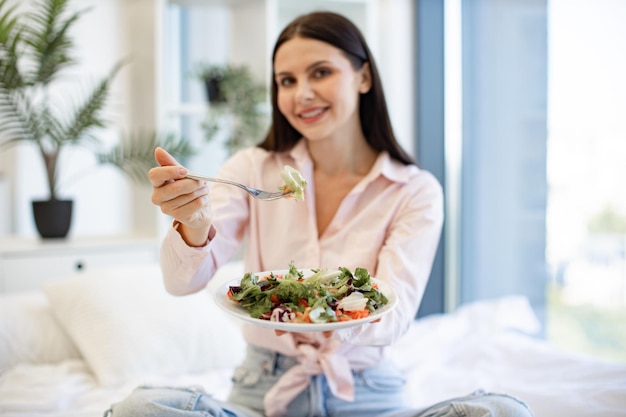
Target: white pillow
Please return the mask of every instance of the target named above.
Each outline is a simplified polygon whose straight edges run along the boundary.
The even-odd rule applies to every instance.
[[[207,291],[179,298],[165,292],[159,265],[127,266],[86,271],[64,280],[48,284],[44,289],[56,316],[75,344],[101,384],[106,386],[143,380],[156,376],[178,375],[236,366],[243,357],[245,346],[239,325],[219,309]]]
[[[47,299],[41,292],[26,292],[24,293],[12,293],[0,295],[0,375],[18,363],[42,364],[47,363],[56,363],[66,359],[80,358],[79,352],[53,315]]]

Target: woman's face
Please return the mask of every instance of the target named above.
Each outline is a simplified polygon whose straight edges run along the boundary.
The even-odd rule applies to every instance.
[[[313,39],[296,37],[282,44],[276,52],[274,62],[275,80],[278,87],[277,101],[279,109],[293,127],[309,140],[319,140],[334,137],[350,137],[360,131],[359,108],[359,95],[368,91],[370,87],[369,67],[365,65],[356,71],[341,50],[327,43]]]

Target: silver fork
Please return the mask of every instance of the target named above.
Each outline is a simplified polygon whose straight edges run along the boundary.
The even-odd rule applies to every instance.
[[[257,199],[267,201],[274,200],[290,196],[294,192],[283,192],[279,191],[275,192],[270,192],[246,186],[242,184],[232,181],[223,179],[215,178],[188,173],[186,176],[186,178],[197,180],[221,183],[232,185],[240,188],[246,191],[253,197]]]

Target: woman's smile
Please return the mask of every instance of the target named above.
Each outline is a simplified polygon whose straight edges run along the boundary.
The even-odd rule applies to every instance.
[[[303,122],[308,124],[312,124],[322,119],[326,113],[328,107],[317,107],[315,108],[310,108],[305,110],[298,113],[298,115]]]

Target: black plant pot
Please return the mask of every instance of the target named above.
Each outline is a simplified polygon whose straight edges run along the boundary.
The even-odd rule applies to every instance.
[[[220,89],[221,78],[213,77],[205,79],[205,85],[207,97],[210,103],[220,103],[226,101]]]
[[[32,204],[34,218],[38,232],[42,238],[65,238],[70,230],[72,215],[73,200],[47,200],[45,201],[33,201]]]

